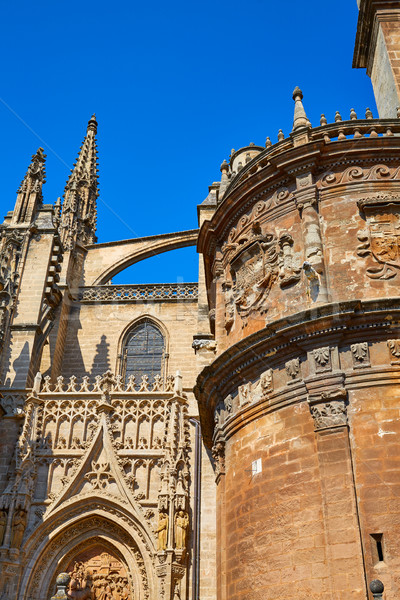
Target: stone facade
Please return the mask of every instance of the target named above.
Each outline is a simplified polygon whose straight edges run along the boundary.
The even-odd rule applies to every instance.
[[[1,229],[1,309],[0,488],[0,598],[9,600],[50,598],[55,591],[56,578],[63,570],[71,576],[67,591],[70,598],[104,600],[215,598],[215,500],[212,461],[202,443],[197,406],[192,392],[199,366],[208,362],[207,350],[193,351],[193,337],[204,331],[209,333],[208,318],[202,326],[198,313],[199,283],[113,286],[110,278],[129,265],[157,253],[196,244],[198,230],[102,244],[96,242],[97,157],[96,142],[97,122],[92,116],[76,164],[68,180],[63,203],[44,204],[42,189],[45,178],[45,156],[41,148],[34,156],[18,192],[15,209],[7,214]],[[147,360],[139,344],[134,358],[129,358],[129,339],[137,328],[163,341],[161,355],[149,345],[150,358],[159,365],[136,372],[136,361]],[[201,497],[207,501],[207,512],[201,514]]]
[[[39,147],[19,188],[14,210],[7,213],[0,231],[0,600],[221,600],[366,598],[370,580],[383,580],[386,600],[394,600],[400,593],[398,525],[400,517],[399,443],[400,321],[400,122],[397,117],[399,41],[397,37],[398,2],[361,0],[354,66],[368,66],[381,114],[376,120],[368,108],[363,119],[352,109],[347,121],[338,112],[330,125],[324,117],[314,129],[306,115],[301,89],[294,89],[294,123],[288,139],[280,130],[277,143],[242,147],[221,164],[221,181],[213,183],[198,211],[200,229],[100,244],[96,237],[97,168],[96,117],[92,116],[74,169],[67,182],[62,203],[44,204],[45,154]],[[201,255],[198,283],[113,286],[112,277],[128,266],[155,254],[196,244]],[[383,585],[375,581],[370,590],[380,599]]]

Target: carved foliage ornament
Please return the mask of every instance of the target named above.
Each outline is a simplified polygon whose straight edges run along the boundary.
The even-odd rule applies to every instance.
[[[314,420],[314,426],[316,431],[323,429],[337,427],[344,427],[347,423],[347,413],[346,402],[347,392],[343,387],[329,392],[323,392],[317,396],[310,396],[308,400],[311,414]]]
[[[359,200],[358,205],[361,211],[366,215],[366,228],[358,232],[358,239],[361,243],[356,250],[359,257],[370,257],[375,264],[366,269],[367,276],[373,279],[389,279],[396,276],[400,268],[400,197],[384,193]]]
[[[391,357],[391,364],[400,364],[400,339],[391,339],[393,340],[388,340],[387,344],[390,351]]]
[[[286,362],[285,367],[288,378],[293,381],[299,378],[300,372],[300,359],[297,357]]]
[[[351,349],[353,360],[354,367],[362,367],[369,366],[369,359],[368,342],[359,342],[351,345]]]

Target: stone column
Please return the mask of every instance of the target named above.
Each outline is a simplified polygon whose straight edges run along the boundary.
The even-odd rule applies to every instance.
[[[368,596],[365,577],[364,558],[352,464],[350,443],[347,423],[346,390],[342,387],[310,394],[308,400],[314,423],[321,485],[322,503],[322,514],[325,530],[328,568],[331,582],[336,582],[335,589],[329,590],[339,597]],[[312,389],[313,383],[306,386]],[[336,577],[340,573],[342,577]]]
[[[310,173],[297,177],[297,191],[294,193],[296,205],[300,213],[301,218],[305,258],[304,272],[309,280],[309,286],[310,298],[313,303],[324,303],[329,301],[327,286],[323,249],[323,244],[318,209],[318,191],[315,185],[312,185],[312,175]]]

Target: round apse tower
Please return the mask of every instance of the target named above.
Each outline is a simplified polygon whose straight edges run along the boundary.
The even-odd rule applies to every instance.
[[[267,140],[266,148],[255,147],[250,160],[225,162],[214,213],[202,224],[198,247],[204,258],[211,328],[218,346],[215,360],[200,373],[195,390],[200,409],[204,439],[214,456],[217,487],[217,547],[219,599],[235,600],[366,598],[370,580],[383,580],[387,600],[398,597],[400,589],[399,527],[400,517],[400,340],[399,336],[400,232],[400,120],[374,119],[368,108],[365,119],[358,119],[353,109],[347,122],[337,112],[333,125],[321,117],[321,126],[312,128],[302,105],[302,92],[296,87],[294,125],[290,136],[273,145]]]

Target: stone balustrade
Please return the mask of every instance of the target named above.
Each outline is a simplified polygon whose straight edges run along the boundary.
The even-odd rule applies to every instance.
[[[79,298],[82,303],[101,302],[130,302],[153,301],[166,301],[187,300],[196,301],[198,297],[198,283],[185,283],[125,285],[110,285],[85,287],[81,288]]]

